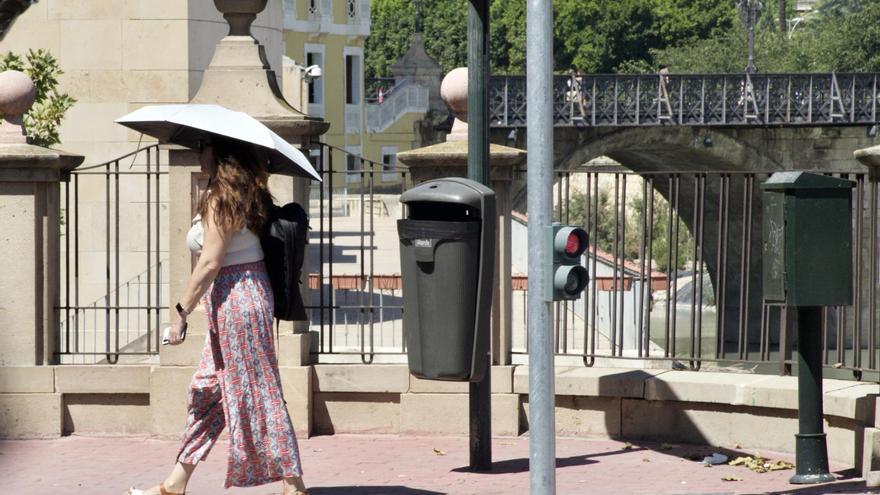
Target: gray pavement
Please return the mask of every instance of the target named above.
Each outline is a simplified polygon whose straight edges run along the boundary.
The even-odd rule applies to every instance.
[[[493,442],[494,471],[476,474],[468,470],[468,439],[464,437],[421,437],[386,435],[339,435],[300,439],[306,481],[313,495],[365,494],[414,495],[455,494],[525,494],[529,493],[528,437],[496,438]],[[788,485],[791,469],[759,474],[740,466],[719,465],[710,468],[688,459],[716,452],[754,454],[749,449],[732,450],[714,447],[633,442],[631,447],[621,441],[581,438],[558,438],[557,443],[557,494],[734,494],[777,493],[782,494],[871,493],[853,471],[841,471],[842,466],[831,466],[839,479],[835,483],[810,487]],[[171,466],[178,447],[177,440],[131,437],[96,437],[73,436],[50,440],[0,441],[0,495],[122,494],[128,486],[146,487],[161,480]],[[227,445],[222,440],[196,472],[187,493],[194,494],[262,495],[280,493],[280,484],[244,489],[222,489]],[[793,456],[761,451],[762,457],[793,462]],[[730,476],[738,481],[723,481]]]

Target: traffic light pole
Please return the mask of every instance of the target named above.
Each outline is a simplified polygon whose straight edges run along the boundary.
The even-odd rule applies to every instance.
[[[529,112],[527,123],[527,207],[529,216],[528,229],[528,302],[529,406],[530,482],[531,494],[552,495],[555,491],[555,417],[554,358],[551,307],[551,302],[545,298],[546,286],[550,283],[545,272],[545,264],[552,253],[548,252],[545,240],[547,229],[551,224],[553,169],[552,71],[553,55],[553,6],[551,0],[527,0],[527,105]]]
[[[489,35],[489,0],[469,0],[468,21],[468,178],[489,186],[489,129],[488,96],[489,62],[488,57]],[[491,351],[481,358],[489,361],[489,365],[483,381],[469,383],[470,468],[475,471],[491,471],[492,457],[491,442]]]

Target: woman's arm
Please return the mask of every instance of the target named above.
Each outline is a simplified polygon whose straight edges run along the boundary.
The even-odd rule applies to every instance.
[[[233,229],[221,229],[214,220],[213,201],[209,206],[209,213],[202,219],[203,227],[203,243],[201,253],[188,281],[186,290],[178,302],[187,313],[191,313],[197,305],[199,300],[209,287],[216,277],[222,265],[229,240],[234,233]],[[172,327],[169,336],[169,343],[173,345],[181,343],[180,333],[186,321],[186,316],[182,316]]]

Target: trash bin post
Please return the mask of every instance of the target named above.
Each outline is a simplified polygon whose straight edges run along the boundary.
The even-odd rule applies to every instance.
[[[797,308],[798,419],[799,429],[796,435],[796,474],[789,479],[791,484],[813,484],[835,481],[829,470],[826,437],[823,428],[822,359],[822,307],[850,305],[852,301],[852,181],[804,172],[777,172],[761,185],[764,190],[763,233],[763,274],[765,302]]]
[[[425,182],[403,193],[400,201],[407,206],[408,217],[397,222],[401,245],[401,269],[403,285],[404,327],[407,337],[407,350],[410,372],[418,378],[469,382],[469,413],[471,468],[475,470],[491,470],[491,442],[490,375],[491,369],[490,322],[495,262],[496,215],[494,191],[473,180],[451,177]]]

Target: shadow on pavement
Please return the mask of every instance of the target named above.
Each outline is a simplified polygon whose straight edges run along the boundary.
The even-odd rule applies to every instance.
[[[403,486],[340,486],[336,487],[313,487],[309,488],[309,495],[444,495],[443,492],[439,492],[428,490],[416,489]]]
[[[831,473],[837,476],[837,480],[834,484],[802,485],[798,488],[796,484],[790,489],[770,493],[767,495],[808,495],[831,494],[855,494],[880,493],[879,489],[870,489],[865,486],[865,480],[861,479],[859,473],[852,469]]]
[[[525,458],[519,458],[493,462],[491,471],[480,471],[479,474],[513,474],[529,471],[529,459]],[[563,458],[557,458],[556,466],[558,468],[587,465],[599,462],[590,458],[619,454],[625,452],[636,452],[643,449],[633,449],[631,450],[619,450],[595,454],[574,456]],[[469,473],[473,472],[468,466],[451,469],[454,472]]]

